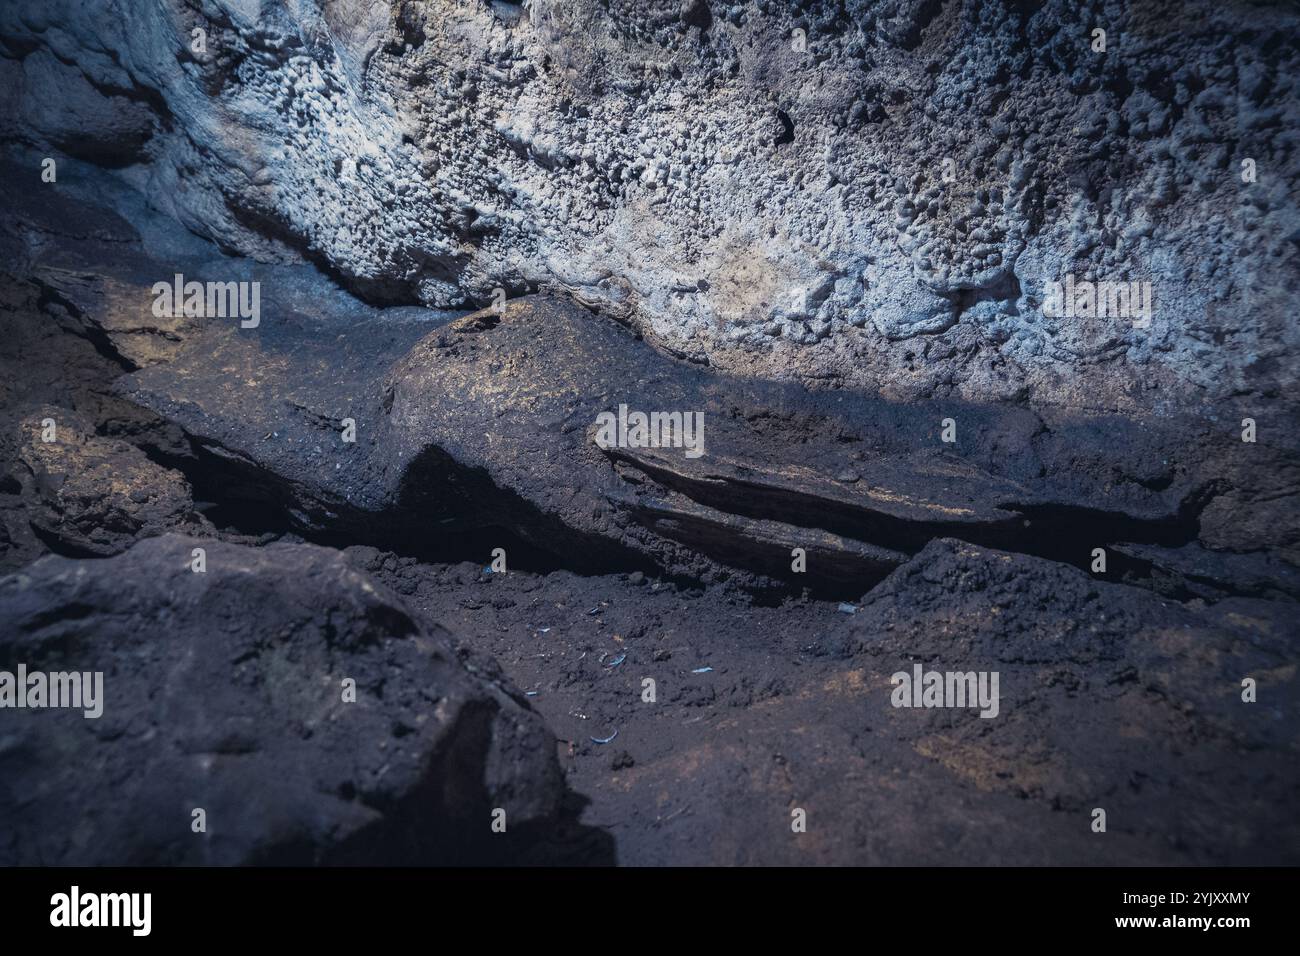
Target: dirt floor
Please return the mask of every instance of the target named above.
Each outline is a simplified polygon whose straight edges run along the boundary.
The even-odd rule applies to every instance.
[[[581,819],[614,835],[620,864],[713,864],[1137,864],[1285,859],[1290,851],[1256,831],[1242,808],[1266,802],[1261,790],[1227,788],[1216,759],[1240,780],[1293,789],[1292,771],[1248,747],[1138,680],[1135,670],[1085,642],[1086,628],[1048,616],[1038,641],[1073,637],[1079,648],[1003,656],[1003,732],[995,732],[974,713],[894,709],[889,675],[910,665],[897,648],[935,657],[935,644],[1001,640],[996,621],[960,610],[951,616],[884,586],[859,604],[790,600],[777,607],[754,606],[743,594],[678,588],[633,575],[583,578],[565,572],[492,574],[477,565],[428,566],[359,547],[347,555],[408,598],[409,604],[460,634],[463,653],[483,667],[498,665],[553,728],[571,788],[591,801]],[[1104,584],[1121,619],[1128,601],[1163,603],[1151,596]],[[1104,836],[1090,831],[1092,806],[1111,807],[1113,825]],[[1283,616],[1250,620],[1281,639],[1290,623]],[[807,832],[791,831],[796,807],[807,811]],[[930,582],[937,602],[951,597],[943,579]],[[984,557],[1001,564],[1007,556],[970,554],[975,576]],[[655,680],[655,703],[642,701],[645,679]],[[1091,680],[1105,696],[1093,703],[1082,685]],[[1134,640],[1177,640],[1138,631]],[[1081,591],[1099,590],[1079,573]],[[976,593],[997,590],[981,580]]]

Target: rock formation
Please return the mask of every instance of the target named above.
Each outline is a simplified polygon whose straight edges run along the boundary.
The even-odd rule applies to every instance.
[[[0,8],[0,739],[0,863],[1295,864],[1297,600],[1300,596],[1300,439],[1295,434],[1300,253],[1296,12],[1276,7],[1167,0],[798,0],[158,0],[48,1]],[[21,673],[103,675],[103,713],[16,703]],[[1000,682],[996,708],[954,703],[957,683],[903,694],[898,676]]]
[[[862,386],[901,400],[951,394],[974,400],[1015,398],[1122,411],[1294,389],[1295,328],[1285,309],[1297,288],[1297,210],[1288,185],[1297,176],[1294,13],[1271,7],[1132,0],[1120,3],[723,2],[719,0],[298,2],[133,4],[118,0],[88,7],[70,2],[10,5],[0,19],[10,138],[118,164],[181,223],[250,256],[315,260],[371,301],[457,307],[527,290],[553,291],[625,321],[672,352],[716,367],[821,385]],[[1066,280],[1151,282],[1155,316],[1146,328],[1125,317],[1046,316],[1047,287]]]
[[[272,544],[260,549],[166,534],[143,542],[117,558],[89,563],[50,556],[0,581],[0,658],[9,670],[20,661],[28,672],[100,673],[103,681],[102,715],[88,719],[75,709],[6,716],[6,740],[0,756],[0,810],[6,823],[0,858],[3,865],[408,863],[459,862],[474,849],[490,855],[488,824],[496,807],[520,830],[558,818],[562,785],[552,736],[522,698],[470,672],[457,660],[445,630],[419,626],[395,595],[348,567],[338,552],[307,545]],[[195,548],[203,549],[202,570],[196,570]]]

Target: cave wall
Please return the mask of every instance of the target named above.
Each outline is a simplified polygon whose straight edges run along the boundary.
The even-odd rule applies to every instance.
[[[111,166],[187,227],[237,253],[267,260],[311,259],[368,301],[450,307],[488,304],[496,291],[553,291],[632,325],[668,352],[729,371],[874,390],[899,401],[946,395],[1142,412],[1239,396],[1284,397],[1296,382],[1296,327],[1288,308],[1300,284],[1300,220],[1290,188],[1297,174],[1299,15],[1267,5],[1189,2],[743,2],[705,0],[581,0],[385,2],[381,0],[52,0],[0,10],[0,126],[7,141],[36,155],[53,150]],[[1046,315],[1048,282],[1076,280],[1151,282],[1153,321]]]

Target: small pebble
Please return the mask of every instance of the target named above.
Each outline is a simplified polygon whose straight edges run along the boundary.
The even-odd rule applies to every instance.
[[[633,767],[635,763],[634,759],[627,751],[623,750],[616,754],[610,765],[611,770],[616,771]]]

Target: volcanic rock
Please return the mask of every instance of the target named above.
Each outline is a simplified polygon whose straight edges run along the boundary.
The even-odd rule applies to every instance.
[[[473,675],[457,661],[442,628],[417,624],[394,594],[348,566],[340,553],[308,545],[273,545],[257,549],[170,534],[142,542],[119,557],[96,561],[48,557],[0,581],[0,668],[6,670],[103,672],[103,716],[93,720],[71,710],[6,710],[0,756],[0,862],[6,865],[483,862],[518,850],[531,825],[555,822],[563,792],[551,734],[510,686]],[[506,811],[507,835],[490,833],[495,808]],[[205,548],[206,571],[193,571],[195,548]]]
[[[848,624],[872,669],[882,675],[910,671],[916,661],[935,671],[999,673],[1001,699],[998,719],[980,719],[974,711],[880,708],[880,733],[908,739],[912,747],[984,792],[1006,794],[1065,813],[1078,813],[1081,833],[1094,806],[1107,809],[1109,838],[1119,831],[1147,847],[1140,856],[1159,856],[1158,842],[1171,844],[1204,861],[1287,859],[1300,834],[1287,811],[1300,769],[1294,742],[1300,729],[1294,648],[1299,632],[1291,603],[1232,598],[1198,611],[1058,564],[938,539],[873,591]],[[1255,702],[1244,700],[1244,680],[1255,683]]]
[[[28,410],[21,424],[24,441],[18,453],[18,467],[10,479],[19,486],[31,525],[42,538],[63,554],[103,556],[119,553],[141,538],[155,536],[195,522],[189,486],[180,473],[153,463],[138,447],[121,440],[87,434],[75,413],[50,405]],[[51,441],[42,437],[48,427]]]
[[[378,316],[357,325],[330,311],[247,330],[218,319],[191,336],[173,361],[144,368],[121,380],[123,394],[184,429],[243,483],[271,494],[306,533],[340,532],[417,554],[472,531],[485,559],[494,546],[518,539],[567,566],[663,570],[709,580],[749,575],[754,584],[779,580],[861,591],[935,538],[947,536],[1088,566],[1095,549],[1123,543],[1179,548],[1198,541],[1198,515],[1233,489],[1252,507],[1281,517],[1295,492],[1285,469],[1256,477],[1248,462],[1263,455],[1280,464],[1297,460],[1295,441],[1271,427],[1268,448],[1248,444],[1212,416],[1141,419],[950,402],[895,404],[853,392],[816,393],[788,384],[736,379],[664,355],[618,325],[549,298],[528,297],[426,330]],[[669,447],[598,447],[597,417],[620,407],[703,415],[703,455]],[[1207,541],[1218,550],[1247,551],[1284,544],[1290,525],[1278,520],[1266,542]],[[806,579],[792,570],[791,553],[801,546],[810,557]],[[355,421],[357,442],[343,441],[343,420]],[[1233,593],[1233,563],[1226,562],[1224,591]],[[836,480],[850,461],[859,481]],[[955,442],[943,441],[946,420],[956,428]]]
[[[1300,857],[1300,837],[1291,807],[1298,780],[1294,601],[1228,598],[1175,601],[1043,558],[939,538],[914,555],[845,614],[835,601],[744,602],[726,588],[636,584],[621,577],[515,571],[480,582],[474,565],[433,566],[348,548],[351,559],[498,660],[560,739],[574,742],[560,757],[574,789],[591,797],[587,819],[616,831],[620,862],[629,865],[1148,865],[1294,864]],[[923,670],[999,677],[998,715],[983,719],[978,707],[895,708],[892,676]],[[791,808],[807,810],[807,833],[791,833]],[[1092,832],[1094,807],[1108,811],[1107,832]],[[656,680],[658,704],[643,703],[644,678]],[[615,729],[619,737],[608,747],[589,742]],[[1246,678],[1255,680],[1255,703],[1243,700]],[[622,749],[636,760],[614,771]]]
[[[449,307],[486,304],[496,291],[549,290],[626,321],[676,353],[729,370],[874,390],[900,400],[952,395],[975,401],[1028,397],[1038,402],[1112,410],[1291,391],[1298,382],[1287,306],[1300,282],[1295,254],[1297,154],[1284,131],[1297,124],[1295,44],[1296,13],[1282,5],[1253,5],[1249,15],[1210,0],[1117,0],[1085,16],[1068,0],[926,3],[813,0],[798,4],[661,0],[537,0],[524,4],[456,0],[209,3],[167,0],[124,16],[122,4],[50,0],[0,10],[0,68],[5,138],[32,150],[31,168],[57,148],[118,166],[142,160],[149,192],[183,224],[221,245],[262,260],[312,258],[371,301]],[[1046,287],[1069,277],[1153,283],[1155,320],[1143,329],[1125,317],[1081,320],[1043,312]]]

